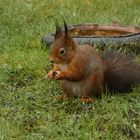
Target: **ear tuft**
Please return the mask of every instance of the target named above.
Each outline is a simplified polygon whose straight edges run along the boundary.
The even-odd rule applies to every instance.
[[[68,35],[68,27],[66,21],[64,19],[64,24],[65,36],[67,39]]]
[[[59,34],[62,32],[61,28],[58,23],[59,22],[55,22],[56,30],[55,35],[55,39],[58,35]]]

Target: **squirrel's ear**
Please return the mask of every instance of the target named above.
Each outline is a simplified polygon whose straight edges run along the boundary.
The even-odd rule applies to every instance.
[[[68,38],[68,27],[66,21],[64,19],[64,25],[65,33],[65,37]]]
[[[75,44],[69,32],[69,31],[66,21],[64,19],[64,28],[65,38],[65,42],[67,45],[67,47],[72,47],[70,48],[75,49]]]
[[[55,38],[59,37],[57,36],[60,35],[62,32],[61,28],[57,22],[55,23],[56,27]]]

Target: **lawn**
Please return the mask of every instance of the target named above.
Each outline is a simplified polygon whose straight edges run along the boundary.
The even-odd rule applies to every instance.
[[[0,140],[136,140],[140,139],[140,86],[135,86],[133,92],[123,95],[106,95],[91,104],[83,104],[77,99],[72,99],[59,102],[54,100],[53,96],[60,94],[61,90],[58,82],[44,79],[45,73],[51,69],[51,65],[48,59],[49,53],[49,49],[42,49],[40,42],[41,35],[48,33],[55,30],[55,26],[51,16],[57,17],[62,23],[62,17],[65,17],[69,24],[84,23],[112,23],[112,21],[116,21],[124,25],[131,25],[140,26],[140,0],[71,0],[0,0]]]

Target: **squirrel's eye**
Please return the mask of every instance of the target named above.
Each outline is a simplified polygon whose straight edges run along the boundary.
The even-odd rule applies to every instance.
[[[63,55],[65,53],[65,49],[64,48],[60,48],[59,53],[61,55]]]

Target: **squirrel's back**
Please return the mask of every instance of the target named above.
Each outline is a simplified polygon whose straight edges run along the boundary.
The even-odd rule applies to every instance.
[[[76,51],[77,56],[78,57],[74,59],[77,59],[81,64],[84,63],[87,65],[85,72],[86,70],[86,74],[88,70],[90,71],[94,71],[96,69],[102,69],[103,71],[103,64],[102,59],[100,55],[95,49],[96,48],[94,48],[89,45],[78,45],[77,48],[77,53]],[[82,61],[82,62],[79,61],[83,60]]]

